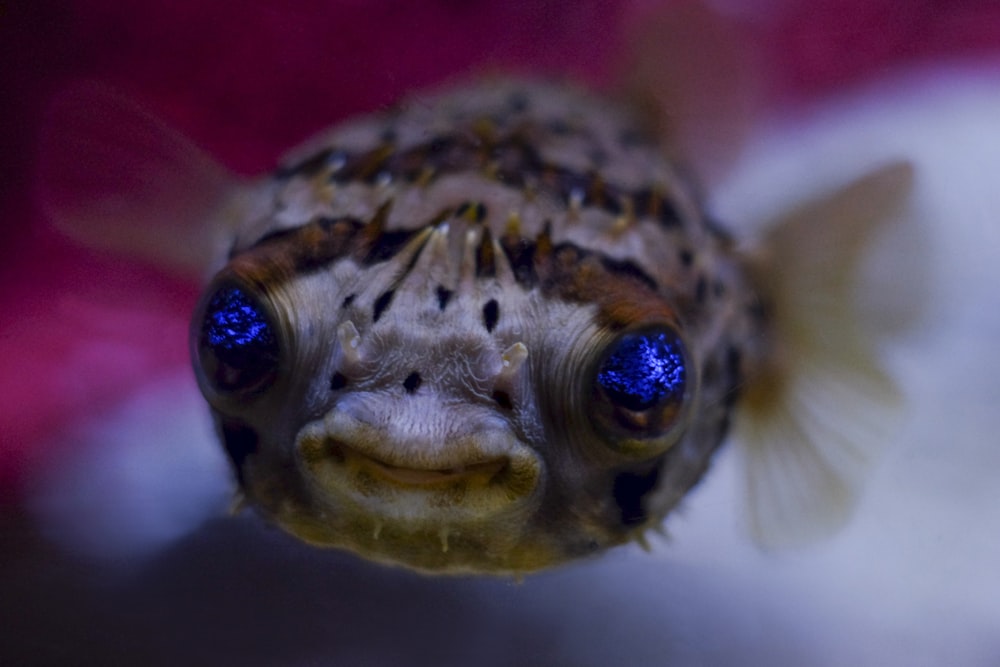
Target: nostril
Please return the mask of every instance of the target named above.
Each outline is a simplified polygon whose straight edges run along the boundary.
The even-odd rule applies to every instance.
[[[403,382],[403,386],[407,393],[413,394],[422,384],[422,378],[418,372],[414,371],[409,374]]]
[[[332,377],[330,383],[330,388],[333,392],[343,388],[347,385],[347,379],[345,375],[340,372],[336,372]]]

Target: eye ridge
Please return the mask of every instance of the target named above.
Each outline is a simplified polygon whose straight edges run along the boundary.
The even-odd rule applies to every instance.
[[[686,370],[684,354],[679,341],[671,334],[661,331],[627,334],[616,342],[598,370],[597,383],[611,401],[623,408],[636,412],[641,412],[662,404],[666,401],[680,401],[683,397],[686,381]]]

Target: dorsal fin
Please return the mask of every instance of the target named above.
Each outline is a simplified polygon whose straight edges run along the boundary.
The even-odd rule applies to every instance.
[[[619,79],[624,82],[625,90],[659,138],[669,156],[681,164],[690,165],[698,178],[710,183],[720,179],[736,159],[754,122],[761,99],[764,72],[758,47],[748,27],[715,11],[699,0],[665,4],[639,10],[630,22],[628,48]]]

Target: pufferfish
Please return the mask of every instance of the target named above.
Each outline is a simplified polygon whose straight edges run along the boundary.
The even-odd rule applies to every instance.
[[[268,521],[310,544],[347,550],[372,560],[430,573],[522,574],[646,539],[699,481],[735,423],[744,446],[752,527],[765,544],[783,543],[842,522],[895,394],[874,356],[862,316],[854,308],[851,275],[867,243],[903,206],[912,176],[907,163],[891,163],[789,214],[758,240],[739,239],[712,216],[686,168],[666,154],[643,116],[624,104],[566,84],[513,79],[488,79],[415,97],[392,109],[346,122],[291,152],[272,175],[247,183],[227,174],[188,143],[120,99],[86,87],[66,95],[53,108],[55,158],[42,167],[49,211],[59,225],[77,238],[210,275],[191,322],[193,368],[245,502]],[[86,181],[116,182],[117,191],[96,198]]]

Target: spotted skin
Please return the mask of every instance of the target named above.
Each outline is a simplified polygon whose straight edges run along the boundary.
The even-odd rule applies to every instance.
[[[196,371],[247,500],[265,516],[307,542],[351,550],[374,560],[430,572],[514,574],[537,570],[635,539],[660,522],[702,476],[727,432],[746,364],[765,321],[729,236],[706,216],[693,190],[625,108],[568,87],[498,79],[413,99],[393,110],[341,125],[294,152],[259,187],[193,320],[192,341]],[[213,294],[236,285],[254,295],[281,349],[265,381],[240,391],[219,386],[205,370],[213,355],[203,333]],[[647,329],[663,332],[685,352],[686,389],[653,415],[615,405],[595,380],[603,357],[621,335]]]

